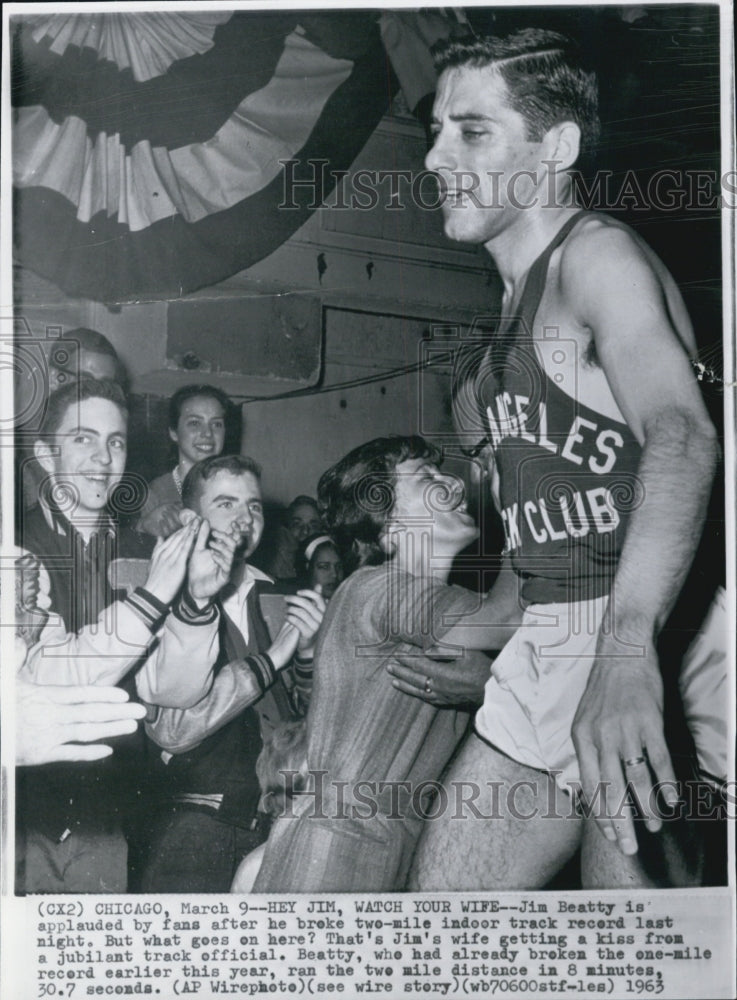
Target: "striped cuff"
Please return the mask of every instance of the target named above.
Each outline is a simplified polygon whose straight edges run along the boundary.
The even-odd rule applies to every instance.
[[[297,682],[302,681],[311,682],[313,675],[313,665],[314,661],[311,659],[304,659],[295,654],[293,661],[293,672]]]
[[[212,602],[204,608],[200,609],[190,594],[186,586],[182,592],[180,599],[173,609],[174,616],[186,624],[197,625],[203,625],[210,624],[216,620],[217,616],[217,608]]]
[[[254,655],[246,657],[245,662],[252,672],[262,695],[273,684],[276,677],[276,670],[273,662],[270,656],[266,653]]]
[[[169,608],[143,587],[137,587],[124,601],[142,620],[152,633],[162,619],[168,614]]]

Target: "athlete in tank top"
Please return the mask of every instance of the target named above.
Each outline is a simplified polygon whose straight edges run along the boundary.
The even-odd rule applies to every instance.
[[[500,329],[486,355],[477,382],[478,402],[498,472],[498,504],[512,566],[522,580],[521,596],[525,602],[538,604],[594,599],[609,592],[632,509],[639,495],[636,475],[642,449],[618,410],[603,412],[575,397],[576,384],[564,386],[572,357],[577,369],[585,362],[575,341],[561,336],[555,327],[544,330],[546,360],[542,362],[533,334],[534,321],[546,284],[551,256],[587,213],[581,212],[569,218],[530,268],[515,318]]]
[[[656,641],[684,583],[701,534],[718,448],[688,357],[696,347],[689,318],[672,275],[642,239],[613,217],[576,210],[570,175],[583,145],[596,140],[596,85],[576,46],[558,33],[526,28],[507,36],[454,41],[438,54],[439,80],[433,110],[433,144],[424,164],[440,178],[445,236],[460,242],[482,244],[492,257],[503,284],[502,314],[520,321],[502,324],[477,385],[512,569],[487,597],[487,608],[497,608],[512,594],[540,604],[577,606],[586,597],[606,606],[588,655],[590,668],[582,690],[557,681],[574,710],[566,738],[572,737],[586,800],[605,792],[604,809],[583,824],[584,874],[588,885],[645,885],[633,859],[639,844],[632,819],[618,812],[625,784],[633,784],[649,832],[662,827],[652,786],[675,777],[663,728],[663,689]],[[492,834],[474,836],[474,825],[439,821],[429,825],[417,856],[417,887],[462,889],[470,854],[480,860],[471,875],[487,889],[540,886],[572,848],[564,824],[517,820],[509,810]],[[550,720],[540,697],[519,705],[531,721],[529,756],[510,759],[470,739],[445,781],[500,780],[509,795],[522,781],[542,811],[550,788],[535,769],[535,738]],[[527,668],[503,653],[508,670],[499,683],[515,682]],[[445,858],[461,854],[456,880]]]

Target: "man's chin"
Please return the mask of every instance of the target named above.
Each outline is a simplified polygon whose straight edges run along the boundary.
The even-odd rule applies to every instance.
[[[244,536],[236,546],[235,553],[235,558],[245,560],[249,558],[257,548],[260,540],[260,538],[254,539],[249,536]]]
[[[444,233],[447,238],[455,242],[466,244],[480,245],[486,242],[488,236],[474,230],[465,220],[457,218],[447,217],[445,221],[444,229]]]

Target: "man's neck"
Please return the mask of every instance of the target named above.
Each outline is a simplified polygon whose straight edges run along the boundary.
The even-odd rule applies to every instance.
[[[555,208],[541,208],[537,210],[520,211],[514,224],[484,245],[493,259],[502,280],[504,288],[504,307],[508,308],[517,306],[527,276],[532,265],[567,221],[581,209],[577,207]]]
[[[240,588],[248,576],[249,565],[245,557],[236,554],[231,571],[230,578],[224,589],[227,594],[231,594]]]

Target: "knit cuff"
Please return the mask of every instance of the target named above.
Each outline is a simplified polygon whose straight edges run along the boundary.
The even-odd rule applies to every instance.
[[[169,612],[169,608],[143,587],[137,587],[124,601],[141,619],[152,633],[161,621]]]
[[[276,677],[276,670],[273,662],[270,656],[266,653],[247,656],[245,661],[251,670],[262,694],[273,684]]]
[[[299,656],[295,655],[292,662],[293,666],[293,672],[297,681],[311,681],[313,676],[313,659],[306,659]]]
[[[174,607],[173,612],[176,618],[186,624],[195,625],[205,625],[210,624],[216,620],[217,616],[217,608],[212,602],[202,609],[198,606],[186,587],[185,586],[178,602]]]

